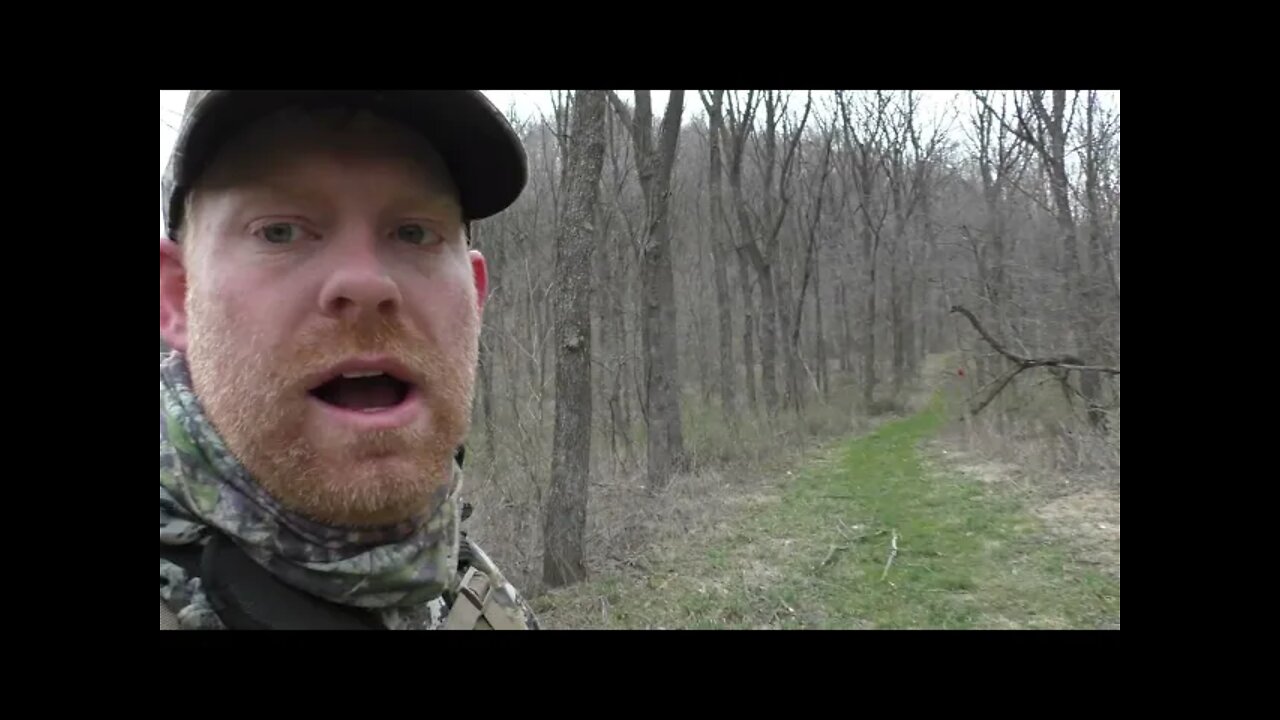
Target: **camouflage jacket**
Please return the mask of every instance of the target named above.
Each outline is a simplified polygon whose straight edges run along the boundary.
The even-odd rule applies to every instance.
[[[360,618],[359,626],[374,629],[538,629],[537,620],[526,602],[481,549],[460,532],[461,465],[454,463],[454,481],[431,518],[398,527],[356,531],[322,526],[282,508],[251,479],[209,423],[193,391],[187,366],[179,352],[161,358],[160,466],[161,624],[180,629],[225,629],[229,627],[325,627],[324,618]]]

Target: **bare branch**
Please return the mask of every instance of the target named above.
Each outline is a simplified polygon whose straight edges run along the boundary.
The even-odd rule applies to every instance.
[[[990,390],[982,401],[975,405],[971,405],[968,415],[975,416],[988,406],[1003,390],[1015,377],[1030,367],[1026,365],[1019,365],[1006,375]]]
[[[1007,123],[1002,112],[998,113],[988,102],[984,94],[974,91],[974,95],[979,101],[1000,123],[1008,132],[1040,152],[1044,152],[1043,144],[1026,132],[1028,127],[1022,112],[1021,105],[1015,100],[1016,113],[1022,132]]]
[[[971,311],[959,305],[951,306],[950,312],[964,315],[989,345],[998,352],[1026,369],[1034,367],[1056,367],[1067,370],[1102,372],[1114,375],[1120,375],[1120,369],[1106,366],[1098,366],[1086,365],[1073,356],[1066,356],[1046,358],[1028,358],[1020,356],[1008,350],[988,333]]]
[[[809,91],[802,117],[786,152],[779,180],[779,195],[782,203],[782,207],[769,236],[766,240],[766,255],[772,259],[775,255],[779,236],[791,199],[786,190],[787,183],[791,173],[794,156],[809,115],[812,104],[812,91]]]
[[[620,117],[627,128],[629,133],[632,132],[634,127],[632,115],[630,111],[614,91],[610,90],[607,95],[614,110]]]

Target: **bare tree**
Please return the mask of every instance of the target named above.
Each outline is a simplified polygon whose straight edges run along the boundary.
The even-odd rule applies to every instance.
[[[596,253],[598,269],[593,305],[598,309],[601,346],[596,354],[602,375],[599,387],[607,412],[610,458],[616,470],[634,461],[631,439],[631,383],[627,382],[633,365],[627,307],[629,279],[633,271],[633,250],[638,250],[637,227],[626,204],[626,187],[633,178],[628,130],[618,128],[620,122],[613,113],[605,113],[607,170],[604,180],[605,192],[600,204],[600,246]]]
[[[645,351],[645,416],[648,423],[648,485],[656,491],[664,488],[673,474],[684,462],[683,431],[680,409],[678,360],[676,344],[676,304],[671,256],[670,196],[672,171],[677,151],[683,111],[683,90],[672,90],[662,122],[658,146],[654,146],[652,109],[649,90],[635,90],[635,116],[614,92],[609,93],[614,109],[629,127],[634,144],[640,184],[646,201],[646,231],[642,255],[641,274],[643,317],[642,334]]]
[[[1118,225],[1118,195],[1111,191],[1113,184],[1110,174],[1110,156],[1119,131],[1119,117],[1101,107],[1097,91],[1088,91],[1086,103],[1086,121],[1082,145],[1084,150],[1085,198],[1083,204],[1088,214],[1089,246],[1096,257],[1100,258],[1105,270],[1105,278],[1114,295],[1112,302],[1118,308],[1120,297],[1120,279],[1113,240],[1114,231],[1111,226]]]
[[[895,397],[901,395],[909,367],[914,365],[915,348],[913,343],[915,315],[913,306],[915,277],[912,271],[913,243],[908,233],[914,217],[928,192],[934,156],[941,139],[940,127],[935,125],[929,137],[922,137],[918,118],[919,98],[913,91],[902,94],[901,102],[886,124],[886,142],[879,158],[887,180],[893,215],[892,240],[888,245],[890,310],[893,371],[893,393]]]
[[[607,104],[605,91],[578,90],[573,101],[572,134],[567,140],[564,205],[556,246],[556,290],[554,300],[556,348],[556,405],[550,492],[544,524],[543,580],[552,587],[579,581],[585,577],[585,533],[592,427],[590,295],[596,209],[604,154],[604,120]]]
[[[808,94],[802,117],[792,133],[784,134],[785,153],[780,170],[777,165],[779,125],[784,121],[789,96],[773,91],[765,91],[763,98],[765,109],[765,123],[763,133],[763,158],[759,157],[759,139],[757,148],[763,179],[763,216],[756,213],[744,192],[741,180],[741,164],[744,145],[735,138],[731,181],[739,222],[738,250],[750,263],[755,272],[761,294],[761,381],[767,410],[772,416],[779,407],[776,374],[778,306],[774,270],[778,256],[779,238],[791,202],[790,187],[795,151],[808,118],[812,103],[812,92]],[[736,130],[744,136],[750,129],[750,122],[739,122]],[[774,188],[775,170],[777,182]]]
[[[793,326],[798,326],[792,303],[795,295],[793,277],[803,272],[799,262],[804,253],[800,250],[805,236],[801,213],[788,213],[793,194],[786,184],[781,184],[778,196],[783,203],[779,219],[784,223],[787,216],[795,219],[795,233],[783,233],[780,226],[773,253],[773,276],[777,297],[778,347],[783,357],[784,381],[783,402],[795,406],[798,412],[801,408],[800,366],[801,360],[797,346],[789,342]],[[806,93],[806,104],[799,124],[786,115],[787,103],[783,100],[781,110],[782,137],[794,139],[789,165],[784,162],[784,183],[798,184],[801,174],[804,130],[811,114],[812,91]]]
[[[876,381],[876,340],[877,258],[881,240],[881,233],[889,208],[887,203],[879,202],[879,212],[876,211],[876,188],[879,181],[879,156],[889,99],[886,93],[879,91],[865,101],[860,109],[854,109],[852,99],[842,91],[837,91],[836,98],[854,186],[859,196],[858,210],[861,214],[862,260],[867,279],[863,338],[862,399],[864,407],[871,408]]]
[[[722,137],[724,130],[723,104],[724,90],[713,90],[700,96],[708,114],[709,128],[709,160],[710,244],[714,260],[712,269],[718,309],[719,347],[719,390],[722,410],[731,420],[735,415],[735,399],[733,387],[734,362],[732,348],[732,319],[727,272],[730,256],[728,243],[723,231],[726,223],[722,185],[723,167],[721,151]]]
[[[735,92],[727,95],[726,123],[722,132],[722,143],[727,150],[729,158],[728,176],[736,210],[741,208],[743,165],[745,144],[751,130],[759,99],[755,91],[748,91],[740,106]],[[731,235],[731,241],[737,252],[739,263],[739,277],[743,315],[743,331],[742,338],[747,398],[750,409],[754,413],[758,408],[754,344],[755,322],[751,265],[746,252],[744,235],[751,231],[740,222],[736,234],[731,223],[725,222],[725,228]],[[736,217],[742,220],[740,211]]]
[[[1015,127],[1001,116],[1000,121],[1036,152],[1048,182],[1065,262],[1066,293],[1068,320],[1068,344],[1092,359],[1099,355],[1098,320],[1095,310],[1098,298],[1092,284],[1092,256],[1096,250],[1101,254],[1101,241],[1086,241],[1082,252],[1075,212],[1072,201],[1073,189],[1068,168],[1068,143],[1076,113],[1080,93],[1074,93],[1069,108],[1066,90],[1053,90],[1046,105],[1046,91],[1030,91],[1015,95]],[[1102,428],[1105,418],[1101,405],[1101,377],[1098,372],[1081,371],[1080,392],[1089,407],[1089,419],[1095,428]],[[1093,129],[1090,125],[1086,132],[1085,149],[1093,147]],[[1091,158],[1086,156],[1086,185],[1090,183]],[[1086,122],[1092,122],[1092,103],[1086,103]]]
[[[1013,297],[1007,269],[1009,258],[1016,249],[1017,236],[1008,234],[1008,196],[1019,183],[1025,163],[1025,147],[1000,120],[1007,111],[1007,96],[1003,97],[1000,113],[996,114],[988,93],[974,91],[980,105],[971,118],[973,133],[971,137],[982,190],[986,221],[982,232],[962,225],[961,232],[971,246],[977,269],[980,293],[1002,331],[1012,337],[1020,334],[1021,328],[1012,322],[1009,304]],[[994,357],[985,354],[979,357],[978,380],[984,382],[1002,371],[995,369],[1006,359],[997,353]]]
[[[813,207],[806,214],[805,230],[807,239],[803,265],[803,274],[799,296],[795,302],[794,323],[789,344],[792,357],[798,358],[800,354],[800,338],[805,298],[812,276],[815,296],[816,335],[815,352],[818,371],[818,381],[825,396],[827,391],[826,378],[826,359],[822,338],[821,293],[820,280],[821,272],[820,263],[815,263],[815,255],[818,248],[818,232],[831,162],[831,152],[834,139],[834,127],[821,128],[823,147],[815,190],[811,190]],[[789,380],[795,409],[801,411],[802,401],[799,379],[792,367]]]

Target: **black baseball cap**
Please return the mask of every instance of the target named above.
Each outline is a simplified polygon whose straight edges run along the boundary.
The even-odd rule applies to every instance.
[[[480,91],[329,90],[192,90],[175,146],[161,182],[163,218],[169,237],[174,238],[182,223],[186,195],[224,143],[250,124],[286,107],[350,107],[367,109],[380,116],[401,123],[421,133],[441,156],[458,187],[465,222],[496,215],[516,201],[528,181],[528,167],[523,145],[508,121]]]

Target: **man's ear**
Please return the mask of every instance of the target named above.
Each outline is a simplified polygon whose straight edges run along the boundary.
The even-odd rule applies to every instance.
[[[185,353],[188,345],[186,301],[187,276],[180,247],[170,239],[162,237],[160,241],[160,335],[170,348]]]
[[[477,301],[479,310],[483,311],[487,297],[488,281],[487,264],[481,252],[477,250],[470,250],[469,254],[471,262],[477,294]]]

